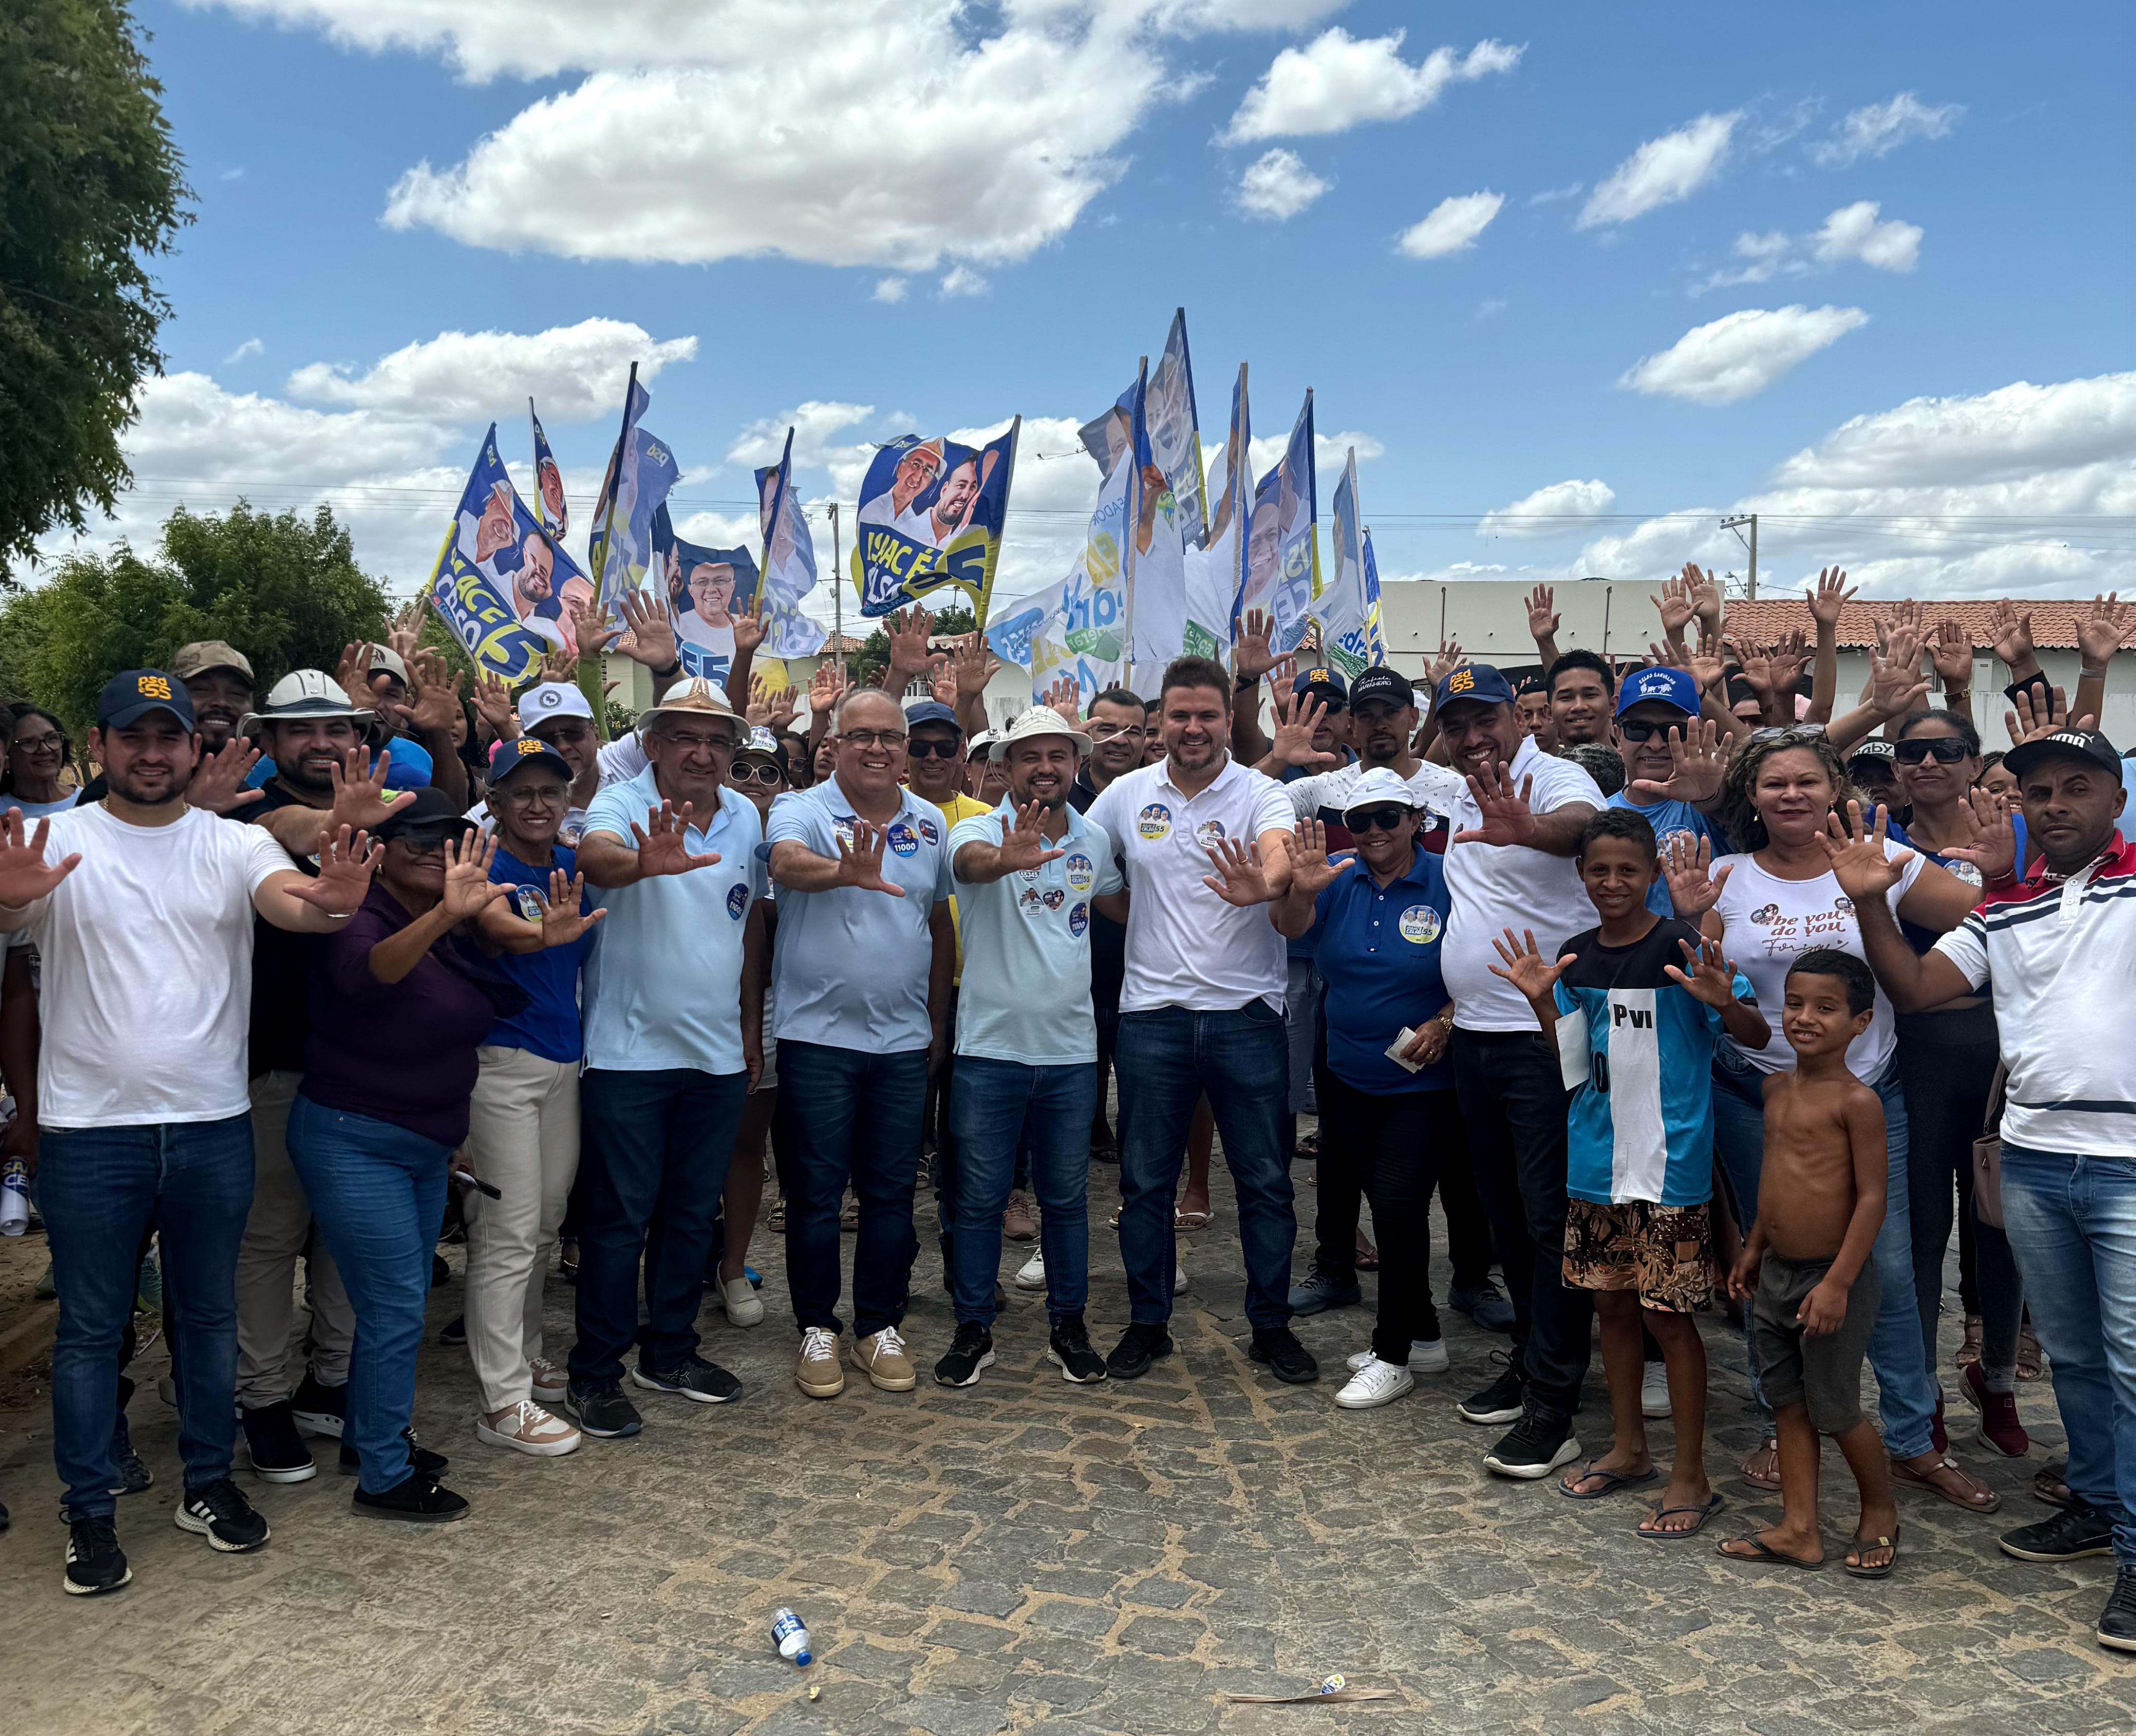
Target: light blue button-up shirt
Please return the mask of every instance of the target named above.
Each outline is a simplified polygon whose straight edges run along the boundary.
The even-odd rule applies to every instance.
[[[752,803],[732,789],[723,788],[709,827],[689,827],[686,841],[692,854],[718,853],[719,863],[675,875],[658,876],[600,893],[608,909],[582,977],[587,1067],[627,1071],[688,1068],[726,1075],[744,1071],[739,1003],[744,936],[750,902],[765,890],[760,817]],[[653,771],[650,767],[637,777],[600,791],[588,807],[585,833],[606,833],[633,846],[632,822],[643,827],[648,810],[661,804]]]
[[[901,788],[901,805],[889,825],[881,872],[905,896],[846,886],[818,893],[780,887],[773,969],[776,1039],[889,1054],[926,1049],[932,1039],[927,1000],[933,949],[930,912],[953,891],[944,817],[934,804]],[[806,790],[781,794],[774,802],[765,831],[766,847],[792,841],[835,862],[841,835],[850,843],[856,813],[834,776]]]

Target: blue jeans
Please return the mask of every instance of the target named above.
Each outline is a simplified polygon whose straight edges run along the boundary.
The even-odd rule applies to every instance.
[[[252,1197],[254,1163],[250,1113],[217,1121],[43,1131],[38,1186],[61,1309],[53,1354],[54,1456],[69,1518],[110,1518],[115,1514],[114,1447],[122,1344],[132,1323],[142,1246],[150,1229],[158,1231],[180,1417],[179,1443],[187,1489],[197,1489],[229,1476],[234,1443],[236,1362],[235,1263]]]
[[[789,1291],[798,1326],[840,1331],[840,1211],[848,1181],[857,1196],[859,1218],[853,1263],[853,1331],[863,1338],[903,1321],[918,1240],[912,1224],[917,1166],[928,1075],[925,1050],[887,1054],[782,1040],[778,1110],[788,1133],[787,1261]]]
[[[1914,1458],[1933,1450],[1931,1428],[1940,1393],[1925,1359],[1914,1283],[1913,1240],[1909,1202],[1909,1123],[1896,1062],[1874,1084],[1885,1113],[1887,1148],[1887,1190],[1885,1215],[1872,1249],[1881,1287],[1879,1310],[1868,1345],[1868,1360],[1876,1380],[1882,1431],[1886,1448],[1894,1459]],[[1746,1238],[1755,1216],[1763,1151],[1763,1077],[1727,1040],[1716,1044],[1713,1074],[1716,1147]],[[1759,1379],[1753,1339],[1746,1349],[1753,1399],[1768,1434],[1773,1424]]]
[[[417,1353],[422,1341],[433,1254],[443,1219],[449,1147],[391,1123],[317,1104],[299,1090],[292,1104],[286,1132],[290,1157],[343,1280],[354,1319],[343,1437],[358,1452],[360,1487],[377,1495],[405,1481],[412,1473],[405,1435],[412,1419]]]
[[[701,1343],[694,1326],[713,1249],[722,1190],[747,1094],[747,1074],[720,1074],[688,1068],[640,1071],[589,1068],[580,1078],[580,1268],[575,1300],[576,1338],[568,1360],[571,1382],[583,1387],[619,1381],[633,1342],[640,1346],[642,1366],[664,1373],[684,1364]],[[638,1292],[642,1260],[646,1323],[639,1325]]]
[[[1255,1331],[1282,1329],[1292,1318],[1287,1295],[1297,1226],[1284,1135],[1288,1110],[1287,1036],[1284,1016],[1259,998],[1235,1011],[1199,1011],[1172,1006],[1122,1014],[1114,1058],[1119,1090],[1121,1176],[1120,1242],[1134,1323],[1163,1323],[1171,1317],[1177,1254],[1173,1224],[1175,1194],[1195,1106],[1206,1092],[1235,1184],[1246,1278],[1245,1314]]]
[[[993,1324],[1002,1243],[1002,1220],[1021,1149],[1030,1151],[1032,1179],[1040,1210],[1041,1249],[1046,1268],[1049,1317],[1054,1326],[1084,1314],[1088,1284],[1087,1185],[1090,1124],[1096,1105],[1095,1062],[1038,1067],[989,1057],[964,1055],[956,1060],[952,1110],[959,1161],[954,1242],[954,1309],[957,1321]]]
[[[2055,1397],[2069,1443],[2068,1482],[2072,1493],[2113,1520],[2117,1565],[2136,1568],[2136,1157],[2106,1157],[2051,1153],[2006,1142],[2002,1149],[2001,1190],[2005,1226],[2042,1348],[2051,1363]]]

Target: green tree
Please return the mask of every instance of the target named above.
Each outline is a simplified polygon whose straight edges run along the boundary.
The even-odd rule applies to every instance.
[[[889,644],[886,632],[877,627],[850,659],[850,668],[857,686],[879,685],[888,664]],[[932,613],[931,636],[935,638],[968,634],[974,630],[975,620],[970,607],[960,603],[951,603]]]
[[[167,250],[187,213],[181,166],[124,0],[10,0],[0,11],[0,577],[56,524],[83,530],[90,503],[107,512],[130,475],[118,438],[135,415],[138,382],[163,365],[157,334],[168,306],[150,278],[145,261]]]
[[[322,506],[312,518],[255,512],[241,501],[225,516],[202,516],[180,507],[163,526],[159,559],[144,560],[124,543],[109,554],[68,556],[44,584],[12,594],[0,610],[0,695],[36,699],[80,732],[90,723],[101,684],[119,669],[164,666],[179,644],[201,639],[225,639],[251,659],[263,689],[289,669],[309,667],[333,672],[347,643],[382,637],[388,610],[382,585],[357,567],[348,532]]]

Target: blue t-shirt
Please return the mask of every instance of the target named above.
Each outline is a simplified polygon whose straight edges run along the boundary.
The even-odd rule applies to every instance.
[[[1718,824],[1691,804],[1672,798],[1649,805],[1637,803],[1622,790],[1607,798],[1607,806],[1629,810],[1646,817],[1654,833],[1660,859],[1665,866],[1672,837],[1687,835],[1694,845],[1701,838],[1709,841],[1711,856],[1716,860],[1733,848]],[[1673,908],[1665,876],[1658,877],[1646,895],[1646,908],[1665,919],[1673,915]]]
[[[430,786],[434,764],[428,751],[417,741],[397,735],[386,744],[391,756],[385,786],[391,790],[412,790]],[[274,760],[263,756],[245,779],[244,788],[260,788],[277,773]],[[376,755],[370,763],[375,767]]]
[[[1384,1054],[1403,1026],[1418,1027],[1438,1016],[1449,999],[1441,975],[1440,953],[1450,907],[1442,856],[1420,848],[1405,875],[1381,888],[1360,860],[1318,896],[1313,933],[1318,934],[1318,968],[1327,986],[1324,1004],[1328,1066],[1345,1083],[1371,1095],[1385,1095],[1451,1089],[1451,1064],[1444,1060],[1411,1074]]]
[[[1921,845],[1911,845],[1925,860],[1942,868],[1985,896],[1984,882],[1978,867],[1969,861],[1948,856]],[[1903,935],[1917,954],[1925,956],[1941,937],[1941,933],[1910,922],[1901,916],[1898,921]],[[2014,861],[2018,875],[2024,875],[2028,837],[2022,815],[2013,808],[2010,816],[2013,832]],[[1898,828],[1890,827],[1886,835],[1898,838]],[[1910,839],[1900,840],[1910,845]]]
[[[575,1064],[582,1059],[584,1050],[578,991],[580,965],[600,931],[597,925],[572,943],[529,953],[501,953],[495,961],[502,973],[528,997],[528,1006],[515,1016],[497,1019],[485,1040],[488,1045],[523,1049],[556,1064]],[[506,902],[519,916],[538,924],[542,916],[541,899],[548,895],[551,867],[570,877],[575,871],[575,851],[554,846],[551,866],[532,867],[500,846],[492,864],[491,880],[518,888]],[[580,914],[597,907],[590,888],[581,893]]]
[[[1604,1204],[1641,1200],[1670,1207],[1693,1206],[1711,1200],[1714,1133],[1710,1071],[1721,1016],[1663,974],[1665,966],[1686,964],[1680,942],[1698,940],[1698,930],[1687,922],[1665,917],[1639,941],[1624,948],[1604,948],[1595,929],[1572,937],[1562,950],[1575,955],[1555,987],[1554,999],[1561,1020],[1576,1012],[1585,1015],[1589,1076],[1577,1087],[1568,1108],[1568,1191],[1572,1197]],[[1739,972],[1732,987],[1738,1000],[1754,1000],[1750,984]]]

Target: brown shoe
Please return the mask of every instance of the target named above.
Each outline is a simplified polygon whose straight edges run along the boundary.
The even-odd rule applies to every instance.
[[[902,1392],[913,1390],[916,1384],[916,1374],[908,1350],[896,1326],[886,1326],[877,1332],[856,1340],[851,1353],[853,1366],[865,1373],[876,1387],[885,1391]]]
[[[813,1398],[828,1399],[842,1393],[845,1380],[837,1355],[837,1334],[824,1328],[808,1328],[803,1331],[795,1376],[797,1384],[804,1394]]]
[[[1035,1210],[1030,1196],[1020,1189],[1011,1193],[1002,1219],[1002,1234],[1007,1239],[1015,1241],[1028,1241],[1036,1239],[1038,1229]]]

